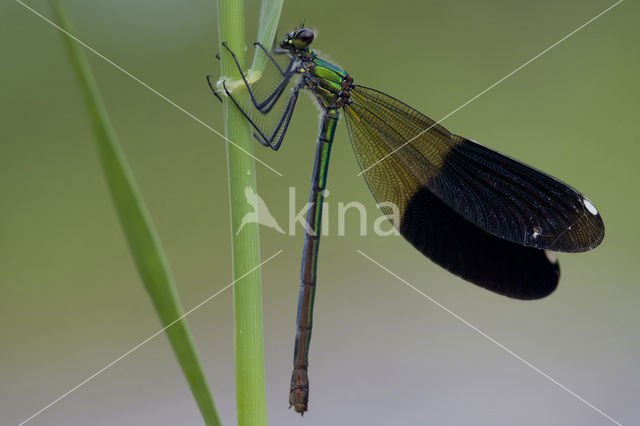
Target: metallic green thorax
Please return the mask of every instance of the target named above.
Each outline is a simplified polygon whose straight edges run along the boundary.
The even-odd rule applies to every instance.
[[[347,72],[333,64],[316,57],[312,51],[311,54],[313,55],[312,66],[309,70],[310,75],[314,77],[313,82],[318,84],[311,88],[315,92],[323,107],[330,108],[338,100],[338,94],[342,89],[342,81],[347,76]]]

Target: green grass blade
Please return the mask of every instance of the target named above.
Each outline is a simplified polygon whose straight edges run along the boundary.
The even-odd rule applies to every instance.
[[[168,263],[149,215],[136,186],[133,175],[124,156],[88,63],[78,44],[70,36],[64,35],[64,43],[84,97],[93,127],[100,160],[109,188],[134,260],[143,282],[163,326],[170,324],[183,314]],[[165,331],[192,392],[206,424],[210,426],[220,425],[209,387],[185,320],[183,319],[168,327]],[[60,2],[53,0],[52,5],[59,24],[65,31],[72,33],[66,14]]]
[[[283,4],[283,0],[263,0],[261,3],[261,9],[258,33],[258,42],[259,42],[268,49],[271,49],[275,37],[280,16]],[[268,58],[260,49],[255,49],[254,57],[251,67],[251,71],[257,73],[262,73],[265,69]]]

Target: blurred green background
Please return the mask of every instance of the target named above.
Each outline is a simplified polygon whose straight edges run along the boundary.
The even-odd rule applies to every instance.
[[[639,5],[626,1],[445,121],[445,127],[540,168],[582,190],[600,210],[608,231],[602,246],[590,253],[560,256],[563,277],[556,293],[535,303],[510,300],[468,284],[427,261],[400,237],[360,237],[355,214],[348,220],[346,237],[337,236],[335,220],[322,243],[310,372],[310,412],[302,419],[287,409],[303,233],[291,237],[263,227],[262,256],[285,250],[263,268],[268,415],[272,425],[425,425],[604,425],[613,423],[354,252],[362,250],[623,424],[640,423],[638,240],[638,184],[640,88]],[[160,328],[131,259],[100,170],[85,109],[57,30],[14,1],[0,5],[1,104],[0,183],[0,424],[17,424]],[[388,92],[437,120],[612,4],[606,1],[536,2],[488,1],[327,1],[285,1],[280,34],[302,21],[318,32],[314,47],[348,70],[357,82]],[[228,198],[223,140],[96,56],[88,54],[114,124],[168,254],[185,308],[191,307],[231,282]],[[206,86],[204,75],[218,72],[216,2],[123,1],[94,2],[66,1],[79,38],[216,129],[222,131],[221,108]],[[200,416],[165,337],[159,336],[30,422],[34,425],[156,425],[201,424]],[[306,201],[317,129],[318,110],[305,98],[300,104],[282,149],[277,153],[257,147],[257,156],[284,174],[281,178],[258,164],[259,193],[282,226],[286,226],[289,187],[296,187],[298,207]],[[231,291],[227,291],[188,317],[224,424],[235,424]],[[337,202],[362,201],[373,218],[379,214],[358,169],[343,123],[338,128],[329,178],[329,219],[336,218]],[[255,40],[259,1],[246,1],[247,40]],[[28,1],[29,6],[51,17],[46,1]]]

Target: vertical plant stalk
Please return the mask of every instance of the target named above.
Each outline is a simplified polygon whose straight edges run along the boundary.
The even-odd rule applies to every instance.
[[[116,209],[133,258],[146,289],[163,326],[169,326],[165,331],[171,345],[207,426],[219,426],[220,422],[213,401],[210,390],[185,319],[174,322],[183,315],[183,310],[179,301],[170,268],[158,237],[121,148],[89,65],[80,47],[71,37],[64,34],[64,43],[83,95],[94,131],[96,144],[103,171]],[[60,27],[69,34],[73,34],[63,7],[59,1],[53,0],[51,4]]]
[[[261,275],[260,269],[256,269],[233,286],[234,313],[234,342],[236,374],[236,394],[238,425],[267,425],[265,380],[264,375],[264,350]],[[226,143],[231,224],[232,256],[234,278],[242,275],[260,263],[258,223],[248,223],[239,231],[241,219],[254,210],[247,203],[245,193],[257,193],[255,162],[247,153],[254,153],[254,142],[250,126],[243,116],[229,100],[225,99],[223,109],[226,136],[245,151]],[[245,69],[245,58],[244,13],[242,0],[218,0],[218,16],[219,42],[225,41],[236,54],[241,66]],[[258,40],[270,49],[275,34],[283,0],[263,0],[261,10]],[[220,44],[219,49],[221,53],[220,71],[221,79],[238,80],[240,75],[230,54]],[[261,74],[266,64],[266,56],[256,54],[251,71]],[[246,92],[237,94],[237,100],[250,111]]]
[[[247,425],[256,426],[267,425],[265,379],[261,276],[260,269],[257,269],[233,285],[234,317],[234,340],[237,412],[238,425],[243,426]],[[256,193],[256,173],[254,159],[246,153],[254,153],[251,129],[247,121],[229,100],[224,99],[223,110],[226,137],[234,142],[238,147],[226,143],[231,229],[233,273],[234,279],[246,273],[260,263],[259,236],[258,222],[248,223],[240,230],[240,224],[243,217],[253,211],[252,207],[246,202],[245,193]],[[244,9],[242,0],[218,0],[218,16],[219,42],[226,42],[235,53],[241,66],[245,67]],[[221,58],[221,78],[231,80],[241,79],[231,56],[220,44]],[[246,93],[238,93],[238,101],[244,105],[248,105]]]

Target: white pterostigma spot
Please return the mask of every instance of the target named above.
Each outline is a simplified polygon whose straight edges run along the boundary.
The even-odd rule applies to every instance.
[[[534,227],[533,230],[532,237],[533,239],[537,239],[538,236],[540,236],[542,231],[540,227]]]
[[[594,215],[597,215],[598,213],[597,209],[595,207],[587,198],[583,198],[582,201],[584,205],[589,212]]]

